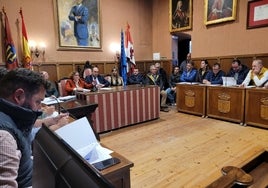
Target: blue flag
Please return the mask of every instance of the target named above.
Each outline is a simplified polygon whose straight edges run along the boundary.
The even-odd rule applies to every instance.
[[[127,83],[127,63],[125,51],[124,42],[124,34],[122,30],[121,31],[121,56],[120,67],[120,71],[124,84],[125,87]]]

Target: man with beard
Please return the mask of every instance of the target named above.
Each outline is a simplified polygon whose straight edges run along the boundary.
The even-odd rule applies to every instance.
[[[41,102],[44,98],[48,84],[39,73],[27,69],[19,68],[8,72],[0,81],[0,159],[0,176],[1,186],[10,187],[28,187],[32,185],[32,174],[33,162],[31,158],[31,133],[32,127],[38,117],[42,113],[38,111],[41,109]]]

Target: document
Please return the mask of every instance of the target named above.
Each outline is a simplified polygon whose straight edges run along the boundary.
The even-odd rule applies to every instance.
[[[223,86],[236,86],[237,84],[236,79],[235,81],[234,77],[225,77],[223,76],[222,78],[223,82]]]
[[[111,158],[113,157],[110,155],[113,151],[106,148],[102,147],[96,138],[94,133],[86,117],[82,118],[77,120],[66,125],[55,131],[57,135],[58,135],[76,151],[85,159],[91,164]]]
[[[44,99],[41,103],[48,105],[52,105],[54,104],[61,103],[68,100],[74,99],[77,97],[74,95],[70,95],[62,97],[55,98],[57,97],[48,97],[44,98]]]
[[[51,105],[61,103],[65,101],[59,99],[55,97],[46,97],[46,99],[45,97],[43,101],[40,102],[47,105]]]

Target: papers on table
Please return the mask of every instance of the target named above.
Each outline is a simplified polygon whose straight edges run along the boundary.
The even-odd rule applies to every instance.
[[[74,99],[77,97],[74,95],[68,95],[70,96],[58,97],[60,98],[52,97],[46,97],[42,102],[42,103],[47,105],[51,105],[59,103],[61,103],[68,100]]]
[[[51,97],[46,97],[41,103],[48,105],[56,104],[58,103],[65,102],[57,98]]]
[[[55,131],[56,133],[85,159],[90,163],[92,164],[107,159],[112,158],[110,154],[114,151],[112,151],[106,148],[102,147],[96,138],[94,133],[86,117],[77,120],[71,123],[66,125]]]
[[[69,100],[74,99],[77,97],[74,95],[70,95],[66,96],[57,98],[62,101],[66,101]]]
[[[104,87],[100,88],[100,90],[112,90],[114,88],[108,87]]]
[[[222,78],[223,82],[223,86],[236,86],[237,84],[236,79],[235,81],[234,77],[225,77],[223,76]]]

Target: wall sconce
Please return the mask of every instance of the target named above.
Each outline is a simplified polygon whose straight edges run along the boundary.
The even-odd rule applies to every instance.
[[[115,62],[119,62],[120,58],[120,50],[119,52],[120,48],[120,44],[118,43],[111,43],[110,46],[110,50],[111,50],[114,55],[115,53],[114,60]]]
[[[120,52],[118,51],[116,51],[116,56],[118,62],[120,59]]]
[[[39,58],[40,54],[44,59],[46,45],[45,44],[44,42],[39,43],[39,45],[37,45],[35,41],[29,41],[29,45],[32,58],[34,56],[37,58]]]

